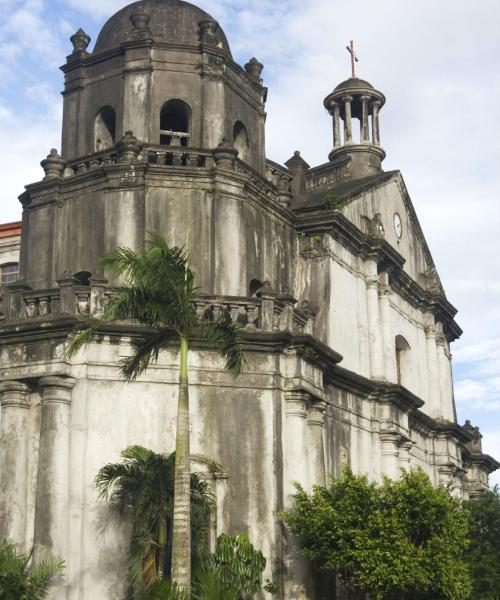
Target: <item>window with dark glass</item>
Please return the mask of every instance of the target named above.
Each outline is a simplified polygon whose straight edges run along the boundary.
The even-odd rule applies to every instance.
[[[3,284],[14,282],[18,279],[19,268],[17,263],[13,263],[9,264],[0,266],[0,282]]]

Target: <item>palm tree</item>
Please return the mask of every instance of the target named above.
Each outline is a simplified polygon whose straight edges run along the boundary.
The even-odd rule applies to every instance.
[[[146,448],[136,445],[127,448],[121,452],[122,462],[105,464],[98,472],[95,483],[101,497],[107,499],[115,511],[120,515],[129,512],[132,517],[132,530],[129,552],[128,570],[130,582],[134,597],[142,595],[146,589],[154,586],[162,577],[170,573],[168,550],[171,546],[169,537],[172,527],[174,488],[175,455],[157,454]],[[214,499],[208,488],[208,484],[196,472],[190,475],[191,519],[193,556],[200,565],[208,553],[207,541],[209,513],[214,503]]]
[[[64,561],[57,558],[47,558],[32,568],[28,567],[31,557],[23,554],[18,554],[14,544],[2,539],[0,543],[0,598],[7,600],[42,600],[47,597],[50,590],[60,583],[60,577],[64,567]]]
[[[194,338],[203,341],[225,358],[227,370],[235,377],[240,373],[244,360],[240,343],[239,328],[232,321],[228,312],[222,314],[215,320],[204,320],[197,315],[194,304],[197,290],[194,284],[195,276],[189,265],[189,254],[182,248],[170,247],[159,233],[149,232],[144,247],[136,251],[120,246],[101,259],[101,264],[114,272],[124,284],[105,309],[103,317],[73,339],[68,348],[68,353],[71,357],[85,344],[91,341],[95,333],[110,321],[133,319],[148,327],[148,333],[132,342],[134,353],[121,361],[121,374],[128,381],[134,380],[147,369],[151,362],[156,362],[161,351],[171,347],[174,341],[180,347],[180,366],[175,457],[175,482],[173,523],[172,578],[183,590],[190,591],[191,573],[190,538],[190,444],[189,421],[188,359],[189,341]]]

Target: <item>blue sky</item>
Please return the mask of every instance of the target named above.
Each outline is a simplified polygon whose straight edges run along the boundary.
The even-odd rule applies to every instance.
[[[331,145],[331,124],[321,102],[334,85],[349,76],[349,62],[345,46],[351,38],[356,39],[360,60],[357,72],[385,93],[388,101],[381,114],[382,143],[388,155],[383,168],[402,171],[450,301],[460,310],[457,318],[466,333],[453,345],[455,386],[460,422],[468,418],[483,429],[485,450],[500,458],[500,167],[500,5],[499,0],[482,0],[474,5],[468,0],[356,0],[276,0],[201,0],[196,3],[217,18],[227,34],[235,59],[243,64],[254,55],[265,64],[264,77],[269,90],[267,134],[268,157],[284,162],[297,148],[311,165],[325,162]],[[82,26],[94,39],[105,20],[128,2],[119,0],[0,0],[3,18],[0,27],[0,128],[2,193],[0,223],[20,218],[20,208],[16,199],[26,183],[41,179],[40,161],[60,140],[62,74],[58,69],[71,49],[69,36]]]

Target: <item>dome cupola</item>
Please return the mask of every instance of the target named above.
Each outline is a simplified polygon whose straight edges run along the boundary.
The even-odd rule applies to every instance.
[[[329,156],[329,161],[334,162],[350,159],[352,176],[357,178],[372,175],[381,171],[381,163],[386,154],[380,145],[379,111],[385,103],[385,96],[377,90],[368,82],[355,76],[353,61],[353,76],[340,84],[324,99],[324,106],[333,118],[333,149]],[[355,119],[359,120],[359,132],[352,127]],[[341,132],[341,120],[344,124]]]

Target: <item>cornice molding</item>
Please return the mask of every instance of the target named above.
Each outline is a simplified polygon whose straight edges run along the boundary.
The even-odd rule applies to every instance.
[[[405,258],[384,239],[369,236],[360,230],[339,211],[317,211],[313,213],[297,215],[295,226],[298,232],[310,236],[320,233],[327,233],[358,257],[377,261],[379,271],[386,271],[389,275],[389,286],[414,307],[430,312],[435,315],[436,319],[443,322],[445,335],[450,342],[461,336],[462,330],[454,320],[457,311],[444,295],[425,290],[404,271]]]

